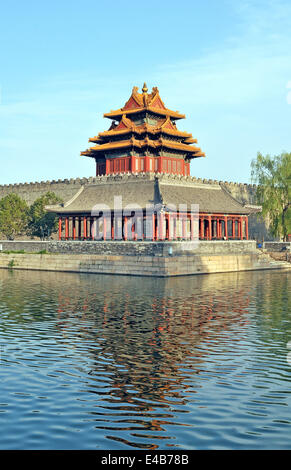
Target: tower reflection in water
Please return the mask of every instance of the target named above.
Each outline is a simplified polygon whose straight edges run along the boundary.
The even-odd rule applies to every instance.
[[[248,321],[249,290],[242,287],[236,276],[195,277],[183,279],[156,280],[119,277],[80,277],[80,288],[85,282],[87,292],[80,296],[80,289],[64,288],[59,292],[58,327],[66,337],[73,317],[78,315],[80,340],[96,341],[96,349],[90,349],[90,355],[95,365],[89,372],[91,377],[108,377],[106,388],[100,392],[88,384],[90,392],[102,396],[102,411],[92,413],[97,426],[105,430],[118,431],[119,435],[107,435],[112,439],[121,441],[134,447],[157,448],[157,444],[136,443],[120,436],[120,431],[129,431],[131,436],[149,439],[169,439],[166,430],[170,424],[187,426],[187,420],[183,420],[183,413],[187,413],[187,402],[193,399],[195,377],[205,370],[204,363],[216,343],[225,341],[228,330],[235,330],[241,333]]]

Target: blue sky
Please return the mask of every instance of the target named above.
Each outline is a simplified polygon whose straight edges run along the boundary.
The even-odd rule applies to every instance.
[[[1,163],[0,184],[30,181],[41,181],[94,175],[95,167],[93,160],[80,156],[80,152],[88,147],[88,138],[109,127],[110,122],[103,118],[103,113],[123,106],[134,85],[141,87],[145,80],[150,87],[157,86],[167,107],[186,114],[186,120],[178,122],[178,128],[191,132],[207,156],[191,163],[191,174],[198,177],[243,182],[250,182],[250,163],[258,151],[274,155],[291,149],[291,0],[218,1],[168,0],[140,2],[111,0],[55,1],[45,2],[27,1],[1,2],[0,29],[0,155]]]

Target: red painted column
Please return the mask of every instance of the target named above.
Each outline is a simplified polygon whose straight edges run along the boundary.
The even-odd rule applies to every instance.
[[[144,210],[143,212],[143,216],[141,217],[142,231],[142,240],[147,239],[148,237],[148,232],[147,234],[148,228],[148,218],[146,216]]]
[[[235,239],[235,219],[232,219],[232,238]]]
[[[152,239],[154,242],[155,238],[155,215],[153,212],[152,217]]]
[[[149,166],[149,156],[147,155],[145,155],[144,162],[144,172],[148,172],[150,171]]]
[[[62,219],[63,218],[59,217],[59,240],[61,240],[62,236]]]
[[[212,233],[211,220],[211,216],[208,216],[208,224],[209,228],[208,232],[209,240],[213,239],[212,238]]]
[[[199,220],[201,220],[201,226],[200,237],[203,241],[205,235],[204,232],[204,219],[203,217]]]
[[[106,159],[106,174],[109,174],[110,172],[110,160],[108,159]]]
[[[124,240],[126,241],[128,237],[128,235],[127,228],[128,230],[127,223],[127,217],[124,217]]]
[[[67,241],[69,234],[68,219],[68,217],[66,217],[65,220],[65,238]]]
[[[75,240],[76,236],[76,226],[75,217],[72,217],[72,226],[73,236],[73,240]]]
[[[242,241],[243,239],[243,219],[241,215],[240,220],[240,237]]]
[[[249,238],[248,227],[248,218],[246,215],[245,219],[245,223],[246,235],[246,240],[250,239]]]
[[[84,216],[83,221],[83,236],[85,240],[87,237],[87,220],[86,216]]]
[[[112,217],[111,222],[111,240],[114,240],[114,217]]]
[[[159,239],[162,240],[164,239],[164,215],[165,214],[161,213],[159,215]]]
[[[81,231],[82,231],[81,227],[82,221],[81,223],[81,218],[79,215],[78,220],[78,237],[80,240],[81,236]]]
[[[226,215],[224,219],[225,227],[225,237],[228,241],[228,218]]]
[[[136,158],[135,156],[131,156],[131,170],[133,173],[136,172]]]
[[[171,219],[171,214],[168,214],[168,222],[167,237],[168,240],[171,240],[172,237],[171,232],[171,223],[172,217]]]

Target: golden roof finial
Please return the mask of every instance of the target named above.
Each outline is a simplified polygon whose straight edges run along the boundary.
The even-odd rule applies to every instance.
[[[146,84],[145,81],[142,89],[143,94],[144,93],[147,93],[148,91],[148,89]]]

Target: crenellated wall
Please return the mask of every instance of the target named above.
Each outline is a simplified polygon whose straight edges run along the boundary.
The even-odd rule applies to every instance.
[[[59,196],[65,201],[71,198],[78,190],[82,185],[99,181],[111,179],[120,178],[120,175],[116,174],[116,175],[82,178],[58,180],[14,184],[4,185],[0,185],[0,199],[10,193],[16,193],[25,200],[28,204],[32,204],[37,198],[49,191],[56,193]],[[211,184],[221,184],[237,199],[244,203],[255,204],[256,202],[255,197],[256,189],[255,185],[239,183],[227,182],[212,180],[202,179],[194,177],[184,177],[171,175],[171,179],[175,179],[183,181],[194,181],[198,183],[201,182]],[[137,176],[128,174],[128,177],[134,178]],[[168,175],[159,175],[166,179]]]
[[[73,179],[57,180],[47,181],[28,183],[24,183],[4,185],[0,185],[0,198],[4,197],[10,193],[14,193],[18,195],[26,201],[30,205],[38,198],[43,195],[47,192],[50,191],[55,193],[65,201],[71,198],[78,190],[82,185],[87,183],[88,179],[86,178],[78,179]]]

